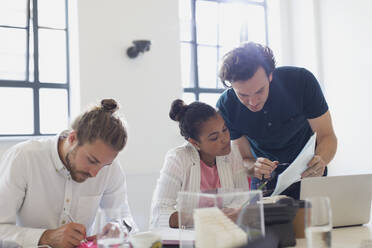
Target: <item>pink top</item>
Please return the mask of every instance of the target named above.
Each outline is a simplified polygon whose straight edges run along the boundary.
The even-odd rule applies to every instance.
[[[220,178],[219,177],[217,167],[216,165],[212,166],[209,166],[205,164],[201,159],[200,162],[201,177],[200,186],[200,190],[201,192],[214,189],[221,188]]]

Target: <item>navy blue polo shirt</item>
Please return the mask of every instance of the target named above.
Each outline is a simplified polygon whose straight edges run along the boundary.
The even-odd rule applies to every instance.
[[[281,163],[291,163],[297,156],[313,133],[308,120],[321,116],[328,111],[328,106],[317,80],[312,73],[303,68],[291,67],[279,67],[274,70],[272,80],[269,86],[269,93],[268,98],[262,110],[256,112],[252,112],[240,102],[233,89],[226,90],[220,97],[217,103],[217,107],[220,111],[229,129],[232,140],[237,139],[244,135],[250,142],[252,154],[256,157],[264,157],[273,161],[277,160]]]

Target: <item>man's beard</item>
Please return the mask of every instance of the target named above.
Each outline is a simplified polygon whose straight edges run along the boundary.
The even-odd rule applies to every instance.
[[[66,163],[66,167],[69,171],[72,179],[77,182],[80,183],[84,182],[86,179],[90,177],[90,174],[87,173],[82,171],[78,171],[76,168],[76,164],[71,162],[71,160],[75,158],[78,147],[75,147],[66,154],[65,159]],[[86,177],[87,178],[82,178],[78,176],[81,175],[82,175]]]

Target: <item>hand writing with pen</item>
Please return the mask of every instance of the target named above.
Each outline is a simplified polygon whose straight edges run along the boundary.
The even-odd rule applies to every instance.
[[[86,227],[82,224],[76,222],[72,216],[67,212],[66,215],[70,221],[70,223],[65,224],[55,229],[46,230],[42,235],[39,241],[39,245],[46,245],[57,248],[69,248],[81,246],[81,244],[91,244],[83,247],[91,247],[93,244],[94,237],[86,237]]]
[[[46,230],[42,235],[39,241],[39,245],[48,245],[52,247],[59,248],[70,248],[75,247],[80,245],[81,241],[86,238],[86,229],[84,225],[78,223],[70,222],[72,223],[65,224],[56,229]]]
[[[260,157],[258,158],[257,158],[254,164],[254,170],[253,175],[257,178],[262,179],[260,180],[272,178],[271,177],[272,172],[276,169],[279,163],[278,161],[272,161],[266,158]]]
[[[275,170],[277,167],[281,167],[283,166],[287,167],[290,163],[279,163],[279,161],[272,161],[266,158],[261,157],[256,160],[254,170],[255,168],[255,177],[261,179],[260,183],[258,183],[257,188],[259,190],[266,191],[266,184],[272,179],[276,176]]]

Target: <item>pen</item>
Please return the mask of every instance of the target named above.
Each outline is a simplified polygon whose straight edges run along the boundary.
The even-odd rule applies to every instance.
[[[277,166],[287,166],[291,164],[288,163],[281,163],[277,164]]]
[[[265,187],[268,182],[268,180],[265,181],[265,182],[260,185],[260,186],[256,189],[261,190]]]
[[[258,187],[257,190],[261,190],[265,187],[269,180],[264,178],[264,174],[262,174],[261,182],[262,180],[263,184],[262,182]]]
[[[66,216],[70,219],[71,222],[73,222],[77,223],[74,219],[70,214],[71,213],[66,212]],[[81,243],[85,242],[89,242],[88,241],[85,237],[82,241],[81,239]]]
[[[271,179],[265,179],[263,174],[261,180],[262,181],[264,182],[258,186],[260,187],[256,188],[259,190],[262,190],[270,180]],[[288,163],[281,163],[277,164],[277,166],[287,166],[290,164]]]

